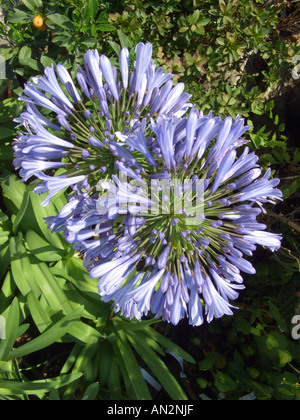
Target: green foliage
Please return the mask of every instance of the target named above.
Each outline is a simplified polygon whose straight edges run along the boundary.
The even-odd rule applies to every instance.
[[[232,319],[225,319],[215,322],[197,337],[197,333],[191,333],[194,346],[190,347],[191,352],[201,349],[202,358],[198,365],[198,375],[191,373],[199,388],[199,392],[208,394],[212,399],[225,398],[229,400],[243,398],[247,396],[261,400],[295,400],[300,398],[299,385],[300,343],[291,339],[291,320],[297,304],[297,298],[291,294],[291,285],[297,282],[297,275],[283,268],[281,264],[275,263],[268,265],[262,263],[257,265],[258,275],[249,281],[247,297],[239,304],[240,310]],[[280,298],[275,294],[279,286],[282,290]],[[287,276],[283,284],[283,275]],[[285,301],[288,295],[289,302]]]
[[[0,53],[9,60],[9,67],[14,70],[14,74],[27,77],[39,73],[45,65],[49,65],[54,60],[63,64],[72,70],[75,59],[79,63],[87,48],[95,48],[111,56],[118,48],[118,44],[131,47],[141,40],[153,43],[157,62],[186,83],[193,96],[193,100],[204,110],[214,110],[224,115],[229,113],[233,115],[241,114],[246,115],[263,109],[262,86],[273,86],[277,84],[281,73],[292,69],[291,59],[300,51],[295,42],[287,42],[281,39],[277,27],[284,3],[269,2],[267,9],[263,1],[233,0],[226,2],[222,0],[167,0],[163,2],[153,1],[143,2],[138,0],[114,1],[85,0],[73,1],[25,0],[11,10],[12,0],[4,6],[7,10],[6,19],[8,30],[3,24],[0,30],[3,37],[8,37],[13,47],[1,48]],[[45,20],[47,30],[42,32],[33,27],[32,21],[35,15],[41,15]],[[238,88],[230,89],[235,86],[238,79]],[[246,65],[246,61],[251,65],[250,69]],[[262,70],[258,64],[263,64]]]
[[[6,97],[0,104],[0,171],[1,175],[0,230],[0,400],[24,400],[34,398],[45,400],[154,399],[163,397],[176,400],[197,399],[201,393],[213,399],[239,399],[250,393],[260,400],[299,400],[300,343],[291,338],[291,318],[299,312],[300,268],[299,221],[300,151],[298,145],[292,146],[284,123],[277,114],[275,103],[266,93],[277,87],[284,76],[291,80],[292,58],[300,52],[296,37],[281,37],[280,22],[285,13],[284,2],[258,0],[147,0],[104,1],[98,0],[21,0],[17,6],[14,0],[0,2],[5,12],[5,23],[0,25],[0,37],[8,42],[0,47],[0,55],[7,60],[7,79],[0,83],[0,94]],[[175,330],[154,320],[139,322],[125,320],[111,312],[110,306],[101,302],[95,281],[89,278],[81,259],[65,241],[62,234],[50,234],[43,219],[56,213],[67,200],[61,193],[46,209],[40,206],[42,199],[32,192],[34,184],[22,185],[13,170],[11,142],[15,132],[14,118],[19,115],[23,106],[16,98],[21,95],[23,83],[43,72],[44,67],[60,62],[74,74],[88,48],[95,48],[111,57],[115,65],[121,48],[127,46],[133,58],[135,44],[140,41],[151,42],[154,47],[154,60],[178,80],[183,81],[198,107],[205,112],[213,111],[223,117],[241,115],[255,128],[250,134],[248,146],[258,154],[265,169],[271,166],[275,174],[281,177],[285,202],[261,217],[269,228],[284,235],[283,247],[274,257],[264,251],[254,257],[257,275],[246,281],[247,289],[234,316],[215,321],[211,325],[192,329],[185,325]],[[36,29],[32,22],[36,15],[42,15],[46,25],[46,31]],[[170,354],[184,361],[185,379],[180,366]],[[6,338],[2,338],[4,320]]]

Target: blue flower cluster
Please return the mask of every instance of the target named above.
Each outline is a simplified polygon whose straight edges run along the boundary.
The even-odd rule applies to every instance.
[[[281,247],[281,236],[266,231],[267,226],[258,221],[266,203],[282,199],[282,193],[277,187],[279,179],[271,179],[271,169],[263,174],[258,162],[258,157],[245,146],[247,142],[243,136],[250,129],[239,116],[236,120],[205,115],[189,102],[191,96],[185,92],[183,82],[174,86],[171,75],[156,67],[152,60],[152,45],[140,43],[136,47],[136,59],[131,71],[128,49],[122,48],[119,59],[119,73],[104,54],[99,56],[98,51],[88,51],[84,57],[84,69],[79,67],[75,83],[66,69],[61,65],[45,69],[44,76],[27,84],[20,99],[26,102],[27,108],[16,121],[27,129],[14,142],[15,159],[14,163],[24,182],[34,176],[42,181],[34,191],[39,194],[49,192],[42,205],[47,205],[57,193],[67,189],[69,202],[56,216],[45,220],[52,232],[63,231],[67,241],[73,244],[92,278],[98,279],[98,290],[104,301],[113,303],[114,311],[128,318],[140,319],[148,313],[176,325],[187,316],[191,325],[198,326],[206,321],[232,314],[232,302],[238,298],[240,290],[244,289],[242,273],[255,274],[255,269],[248,260],[259,244],[275,251]],[[46,118],[42,112],[44,107],[52,117]]]

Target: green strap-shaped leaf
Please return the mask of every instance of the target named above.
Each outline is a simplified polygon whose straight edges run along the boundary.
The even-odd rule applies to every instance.
[[[71,352],[69,356],[61,370],[60,374],[65,374],[69,372],[73,367],[76,362],[76,361],[79,356],[82,349],[82,345],[77,343],[76,343]]]
[[[24,195],[26,190],[26,186],[25,185],[21,183],[19,178],[12,174],[8,174],[1,183],[1,185],[3,192],[3,196],[8,199],[11,203],[6,203],[8,208],[14,213],[16,209],[19,210],[22,204]]]
[[[94,384],[89,385],[85,392],[83,397],[82,398],[83,401],[94,401],[96,398],[99,391],[99,385],[96,383],[92,383]]]
[[[19,305],[18,300],[19,299],[15,298],[12,303],[10,307],[7,315],[5,318],[5,339],[0,340],[0,360],[7,360],[9,353],[13,347],[16,340],[19,336]]]
[[[52,321],[48,314],[47,314],[39,301],[36,297],[33,292],[30,292],[27,297],[29,310],[34,322],[40,333],[43,333],[52,323]]]
[[[99,385],[103,387],[107,384],[109,376],[111,375],[111,368],[113,356],[113,352],[112,345],[107,341],[109,340],[105,340],[105,341],[101,343],[101,348],[99,347],[98,353],[100,353],[99,371],[100,371],[99,381]]]
[[[1,260],[0,269],[0,278],[1,278],[5,275],[10,263],[10,254],[9,245],[6,244],[0,247],[0,262]],[[1,308],[1,304],[0,302],[0,306]]]
[[[184,360],[191,363],[196,363],[193,357],[191,356],[185,351],[180,347],[174,343],[169,339],[156,331],[152,328],[147,328],[147,333],[156,341],[167,349],[179,356]]]
[[[110,369],[110,373],[108,377],[107,386],[109,390],[110,399],[114,400],[114,395],[118,395],[119,396],[123,395],[123,392],[121,382],[121,376],[117,358],[116,357],[112,357],[112,359]]]
[[[14,130],[11,129],[6,127],[1,127],[0,134],[0,140],[2,140],[7,139],[13,137],[15,133]],[[3,147],[2,144],[1,147]]]
[[[23,243],[23,237],[20,231],[18,237],[12,237],[10,240],[10,245],[11,267],[12,272],[14,280],[18,288],[24,297],[32,290],[36,296],[39,296],[41,293],[40,289],[33,274],[32,269],[31,263],[25,247]]]
[[[126,335],[123,331],[120,330],[116,332],[117,341],[113,343],[113,347],[117,357],[119,364],[121,370],[123,375],[128,393],[130,398],[134,397],[134,399],[139,400],[150,400],[152,399],[147,385],[144,379],[135,355],[128,342]]]
[[[23,215],[21,209],[22,205],[25,205],[27,199],[23,200],[26,193],[26,186],[20,182],[20,179],[14,175],[8,174],[1,183],[4,199],[5,204],[8,209],[14,214],[18,215],[19,212],[21,218],[19,227],[24,231],[37,228],[37,222],[33,212],[32,207],[30,202],[27,203],[27,208]]]
[[[58,311],[62,310],[64,314],[70,314],[74,309],[74,307],[68,299],[61,286],[51,272],[47,264],[42,262],[34,261],[32,259],[30,272],[38,279],[39,286],[41,290],[43,295],[47,301],[51,309],[58,310]]]
[[[59,377],[42,380],[28,382],[24,382],[10,381],[0,380],[0,394],[5,395],[17,395],[21,394],[30,395],[39,395],[44,394],[56,389],[59,389],[68,385],[73,382],[78,380],[82,377],[82,373],[70,373],[72,374],[58,376]]]
[[[51,202],[48,207],[41,207],[41,203],[45,197],[45,195],[40,196],[32,192],[31,191],[30,196],[31,202],[36,219],[37,222],[46,240],[52,245],[56,248],[64,250],[67,246],[62,236],[63,235],[55,234],[51,233],[48,229],[46,223],[44,219],[51,216],[57,215],[57,210]]]
[[[79,292],[70,282],[66,282],[63,287],[63,290],[66,295],[71,302],[72,300],[72,304],[84,305],[84,310],[83,314],[84,318],[89,319],[94,321],[99,319],[99,316],[102,316],[101,311],[101,307],[98,303],[94,301],[90,301],[89,299],[84,296],[84,294]],[[61,276],[56,276],[56,278]],[[51,268],[51,272],[53,272],[52,270]]]
[[[77,357],[76,362],[72,370],[73,373],[79,372],[84,373],[86,377],[86,375],[85,371],[88,364],[93,358],[99,346],[99,344],[94,342],[95,343],[90,343],[81,348],[81,352]],[[64,394],[64,398],[65,400],[69,400],[73,398],[74,393],[77,385],[74,381],[67,389]]]
[[[65,252],[61,250],[54,247],[33,231],[28,231],[26,235],[26,241],[29,249],[40,261],[49,262],[55,262],[61,260],[63,257]]]
[[[60,321],[55,324],[38,337],[9,353],[8,358],[11,359],[16,359],[46,348],[56,342],[60,339],[65,336],[72,327],[74,322],[79,320],[82,314],[83,308],[79,308],[75,310],[75,311],[61,319]]]
[[[71,335],[84,344],[89,344],[98,343],[103,340],[103,337],[97,330],[90,326],[80,321],[76,322],[74,322],[69,332],[70,336]],[[83,315],[84,317],[84,312]]]
[[[172,399],[177,400],[187,400],[187,397],[177,381],[171,373],[170,371],[161,359],[144,341],[139,339],[138,333],[127,335],[132,344],[135,349],[139,354],[144,361],[149,367],[154,375],[162,386]]]
[[[16,285],[13,279],[11,272],[9,271],[5,277],[1,288],[0,297],[0,313],[3,313],[11,303],[13,299],[16,288]]]
[[[21,206],[15,219],[13,224],[13,228],[12,229],[15,235],[21,222],[26,212],[28,206],[29,200],[29,195],[28,191],[25,191],[24,194]]]

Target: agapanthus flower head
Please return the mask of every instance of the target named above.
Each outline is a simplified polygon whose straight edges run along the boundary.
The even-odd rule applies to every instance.
[[[258,157],[246,147],[245,134],[249,128],[241,117],[221,119],[211,113],[205,115],[189,103],[190,95],[185,92],[183,82],[173,86],[172,75],[155,66],[152,60],[152,44],[139,43],[136,47],[136,59],[131,72],[128,49],[123,48],[119,55],[119,72],[106,56],[90,50],[84,55],[84,68],[79,67],[75,80],[61,64],[47,68],[43,77],[34,79],[25,86],[24,95],[20,99],[26,102],[27,108],[16,121],[26,129],[14,142],[15,164],[24,182],[35,176],[42,182],[34,189],[37,194],[48,193],[42,205],[47,205],[58,192],[68,189],[68,203],[57,215],[46,219],[49,228],[54,232],[63,231],[66,239],[83,256],[83,263],[92,278],[97,279],[99,292],[105,302],[113,302],[114,310],[129,318],[141,319],[146,315],[151,314],[175,325],[186,316],[191,325],[198,326],[207,320],[233,314],[233,304],[244,287],[243,273],[254,274],[256,270],[249,261],[258,244],[276,252],[281,244],[281,236],[266,231],[267,226],[259,221],[267,202],[274,203],[282,198],[278,179],[271,179],[271,169],[264,174],[258,163]],[[44,115],[43,108],[48,110],[49,118]]]
[[[114,304],[114,310],[129,318],[141,319],[145,315],[152,314],[176,325],[182,319],[187,317],[191,325],[199,326],[203,323],[205,315],[208,322],[233,313],[232,301],[236,300],[244,286],[243,273],[254,274],[255,270],[247,258],[252,256],[258,244],[267,247],[273,251],[279,250],[282,236],[266,232],[267,226],[259,222],[258,218],[265,211],[264,204],[282,199],[282,194],[277,187],[279,179],[270,179],[270,169],[263,175],[258,163],[258,157],[246,147],[241,153],[241,148],[247,141],[242,137],[249,128],[239,116],[234,122],[230,116],[224,120],[211,114],[206,116],[193,107],[187,116],[163,115],[151,120],[150,125],[144,123],[127,133],[119,132],[115,134],[132,151],[145,157],[149,165],[139,178],[124,173],[102,183],[102,192],[82,200],[74,215],[61,225],[65,232],[66,239],[84,256],[84,264],[92,278],[98,279],[98,288],[103,300]]]
[[[162,68],[157,68],[152,60],[152,44],[139,43],[136,47],[136,59],[131,72],[128,48],[122,48],[119,59],[119,72],[105,55],[99,55],[98,51],[88,50],[84,57],[84,69],[80,67],[74,80],[63,65],[52,66],[45,69],[44,76],[34,79],[26,84],[23,96],[19,99],[26,102],[27,108],[16,121],[27,129],[14,141],[15,163],[16,169],[20,169],[20,176],[24,182],[34,176],[40,179],[43,183],[36,189],[36,193],[47,192],[51,193],[42,205],[47,205],[54,195],[67,187],[77,185],[82,189],[87,181],[92,192],[95,192],[99,180],[108,178],[114,173],[121,171],[128,175],[135,173],[135,178],[141,178],[140,173],[144,170],[130,150],[120,140],[120,135],[116,136],[117,132],[127,136],[139,129],[148,125],[151,118],[155,119],[160,115],[175,115],[179,117],[188,110],[190,95],[184,92],[184,85],[181,83],[173,87],[172,74],[162,72]],[[42,109],[50,111],[50,116],[45,118]],[[154,165],[154,161],[150,158],[147,164]]]

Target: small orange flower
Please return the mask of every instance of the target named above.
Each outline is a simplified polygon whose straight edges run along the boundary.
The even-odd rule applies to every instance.
[[[42,30],[42,29],[44,25],[44,21],[42,17],[40,16],[36,16],[33,20],[33,25],[38,29]]]

